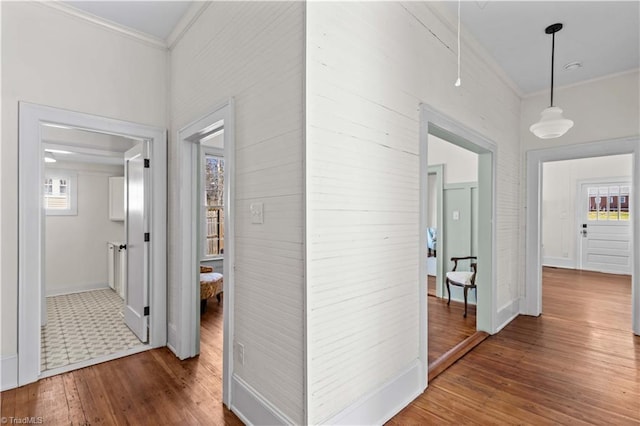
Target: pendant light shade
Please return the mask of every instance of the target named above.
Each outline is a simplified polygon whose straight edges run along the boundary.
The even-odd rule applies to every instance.
[[[551,85],[550,106],[544,109],[541,113],[541,120],[530,126],[530,131],[539,138],[544,139],[550,139],[559,137],[565,134],[574,125],[573,121],[562,116],[562,109],[553,105],[554,62],[555,40],[555,33],[561,30],[563,26],[560,22],[546,27],[545,34],[552,34],[551,76]]]
[[[574,124],[572,120],[564,118],[562,115],[562,108],[551,106],[542,110],[540,121],[530,126],[530,131],[539,138],[544,139],[550,139],[559,137],[565,134]]]

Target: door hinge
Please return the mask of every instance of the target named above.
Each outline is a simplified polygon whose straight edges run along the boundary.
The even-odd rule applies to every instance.
[[[144,307],[144,316],[149,316],[150,312],[149,306],[145,306],[147,307]]]
[[[150,233],[146,232],[148,233],[144,233],[144,240],[145,242],[149,242],[150,240]]]
[[[144,159],[144,168],[150,168],[150,159]]]

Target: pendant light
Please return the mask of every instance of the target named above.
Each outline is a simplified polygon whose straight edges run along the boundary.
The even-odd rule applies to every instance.
[[[544,109],[541,113],[541,117],[540,121],[530,126],[530,131],[539,138],[546,139],[556,138],[565,134],[574,124],[572,120],[566,119],[562,116],[562,109],[553,105],[554,69],[555,33],[561,30],[564,26],[560,23],[549,25],[545,30],[545,34],[552,34],[551,76],[551,85],[550,106]]]

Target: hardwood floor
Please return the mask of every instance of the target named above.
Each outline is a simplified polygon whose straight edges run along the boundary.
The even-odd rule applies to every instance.
[[[222,405],[222,306],[212,300],[201,320],[201,353],[199,357],[183,361],[178,360],[167,348],[153,350],[41,380],[35,383],[2,393],[0,397],[0,416],[19,418],[30,416],[42,417],[44,424],[61,425],[129,424],[134,425],[152,424],[175,425],[242,425],[241,421]]]
[[[546,268],[543,272],[543,316],[536,317],[519,316],[498,334],[491,336],[430,383],[428,389],[390,421],[389,425],[457,424],[588,424],[619,425],[640,423],[640,338],[631,333],[631,292],[630,277]]]
[[[496,335],[491,336],[431,382],[427,391],[389,421],[389,425],[462,424],[595,424],[618,425],[640,423],[640,338],[631,334],[631,294],[629,277],[550,269],[544,269],[543,315],[537,318],[520,316]],[[166,424],[241,425],[240,420],[221,405],[221,370],[222,308],[213,302],[202,317],[202,354],[197,358],[181,362],[165,347],[53,377],[0,394],[1,416],[10,417],[42,416],[45,424],[57,425],[82,424]]]
[[[476,329],[476,309],[475,305],[468,305],[468,316],[464,319],[464,304],[460,302],[451,301],[451,305],[447,305],[447,299],[428,295],[428,325],[429,329],[428,336],[428,363],[430,365],[447,352],[461,342],[475,333]],[[429,287],[432,287],[435,295],[435,279],[430,278]]]

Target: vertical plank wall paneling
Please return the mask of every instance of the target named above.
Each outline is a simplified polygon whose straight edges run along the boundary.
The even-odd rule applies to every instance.
[[[176,158],[175,135],[178,129],[206,113],[208,109],[231,97],[235,97],[236,191],[235,215],[228,219],[234,221],[236,233],[235,310],[235,341],[244,344],[245,364],[234,363],[234,372],[294,423],[303,423],[303,134],[302,130],[303,108],[303,4],[298,2],[212,2],[171,52],[171,120],[169,193],[171,206],[170,226],[176,227],[178,181],[180,160]],[[249,205],[253,202],[264,202],[264,225],[251,224]],[[177,278],[174,267],[170,264],[169,300],[175,300]],[[170,322],[177,312],[177,307],[169,305]],[[173,230],[173,242],[180,241]],[[173,244],[169,250],[180,250]]]
[[[497,75],[483,52],[476,53],[463,43],[462,87],[454,88],[456,67],[455,32],[441,20],[442,8],[424,3],[312,3],[307,4],[307,144],[307,303],[309,423],[322,423],[404,370],[418,358],[419,302],[418,285],[419,243],[419,104],[425,102],[497,142],[497,204],[498,308],[518,298],[516,265],[519,259],[518,182],[520,100],[515,92]]]

